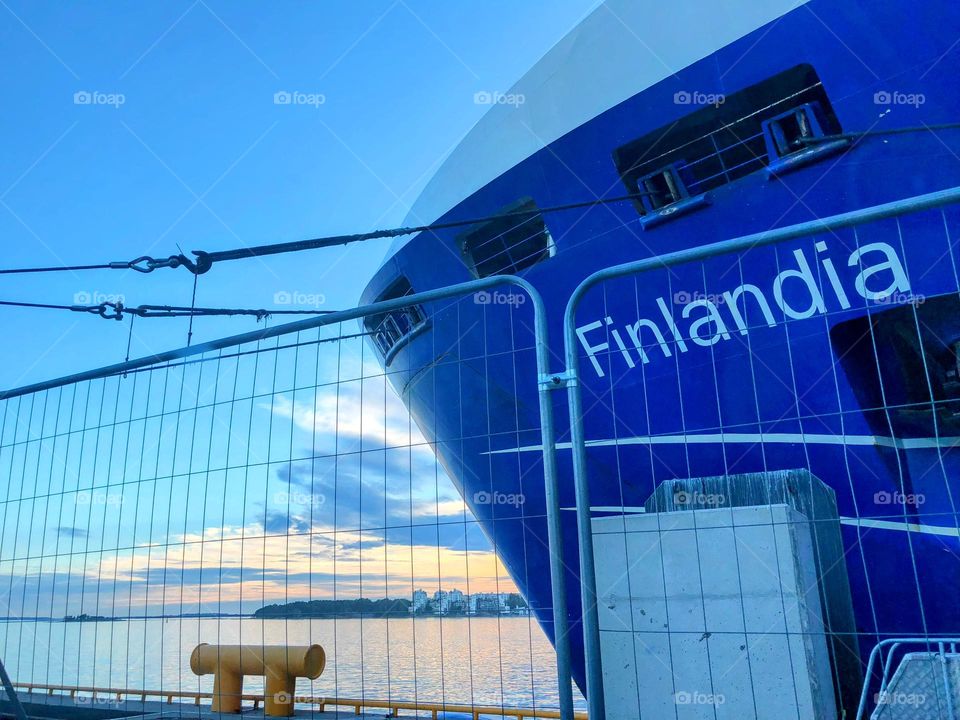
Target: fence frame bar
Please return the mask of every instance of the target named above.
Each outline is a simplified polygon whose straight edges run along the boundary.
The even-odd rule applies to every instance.
[[[459,704],[442,702],[436,703],[421,701],[387,700],[369,698],[323,697],[296,695],[292,698],[292,703],[318,706],[318,712],[323,712],[326,705],[355,709],[385,709],[393,711],[395,717],[400,717],[397,711],[430,712],[435,716],[439,712],[469,713],[474,715],[489,714],[520,720],[559,719],[562,715],[556,710],[544,710],[529,708]],[[123,702],[123,697],[128,697],[127,702],[138,702],[129,699],[130,695],[139,697],[139,703],[146,703],[148,697],[162,698],[158,701],[173,704],[175,698],[192,701],[194,705],[200,705],[200,700],[213,698],[213,692],[115,688],[107,687],[51,685],[32,683],[15,683],[16,687],[32,694],[34,690],[44,690],[48,696],[55,696],[54,692],[69,693],[65,697],[74,698],[77,692],[88,693],[95,697],[99,694],[118,696],[117,702]],[[264,701],[264,694],[242,693],[241,700],[253,703],[254,710]],[[572,720],[587,720],[586,712],[576,711]]]
[[[585,440],[582,412],[582,396],[579,379],[579,349],[576,333],[576,312],[583,298],[592,287],[606,280],[715,257],[724,254],[739,252],[864,223],[939,207],[960,201],[960,186],[946,189],[800,223],[609,267],[591,274],[577,286],[567,303],[563,323],[564,347],[570,420],[578,537],[588,712],[590,720],[605,720],[603,683],[593,546]]]
[[[0,661],[0,681],[8,697],[13,710],[13,713],[17,720],[28,720],[25,710],[20,700],[1,660]]]

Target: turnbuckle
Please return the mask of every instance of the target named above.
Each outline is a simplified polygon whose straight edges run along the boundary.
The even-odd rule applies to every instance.
[[[182,254],[172,255],[166,258],[154,258],[150,256],[143,256],[128,262],[118,262],[110,263],[111,269],[130,269],[145,274],[150,273],[159,268],[177,268],[182,266],[197,275],[207,272],[213,265],[206,252],[195,252],[196,260],[191,259]]]
[[[69,309],[75,312],[82,312],[94,314],[106,319],[110,319],[120,321],[123,319],[124,312],[129,312],[125,308],[122,302],[113,303],[109,302],[105,302],[98,305],[87,306],[79,305],[70,306]]]

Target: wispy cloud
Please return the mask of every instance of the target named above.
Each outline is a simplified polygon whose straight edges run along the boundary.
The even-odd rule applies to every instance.
[[[387,448],[409,448],[413,452],[432,452],[426,440],[411,419],[408,412],[381,378],[370,378],[318,389],[312,398],[294,400],[284,394],[273,395],[271,403],[260,404],[261,408],[269,410],[281,418],[292,419],[294,426],[313,438],[312,446],[322,452],[346,453]]]
[[[58,617],[82,612],[117,616],[142,614],[251,611],[267,603],[310,598],[408,596],[417,587],[428,589],[459,587],[473,592],[514,589],[477,522],[454,515],[439,516],[429,523],[374,530],[346,530],[319,525],[309,525],[302,515],[291,518],[276,511],[265,521],[255,520],[244,526],[215,526],[201,532],[172,536],[167,544],[155,544],[123,551],[111,550],[85,553],[57,572],[39,562],[0,572],[0,599],[9,615]],[[85,533],[81,528],[63,528],[69,532]]]

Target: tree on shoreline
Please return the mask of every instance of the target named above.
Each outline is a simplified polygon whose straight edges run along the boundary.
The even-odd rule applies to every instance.
[[[265,606],[254,612],[253,617],[257,618],[326,617],[351,616],[385,617],[406,616],[410,614],[411,601],[385,598],[376,600],[361,598],[352,600],[323,600],[299,601],[283,604],[274,604]]]

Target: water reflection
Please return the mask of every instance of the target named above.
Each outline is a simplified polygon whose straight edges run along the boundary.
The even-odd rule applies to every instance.
[[[329,662],[323,675],[315,681],[298,680],[298,693],[331,696],[553,708],[558,704],[553,649],[534,620],[526,617],[483,618],[325,619],[261,620],[250,618],[185,618],[73,623],[34,621],[0,623],[0,645],[9,672],[16,682],[185,691],[212,690],[212,676],[194,677],[189,668],[189,655],[197,643],[322,644]],[[248,677],[244,691],[262,692],[262,678]]]

